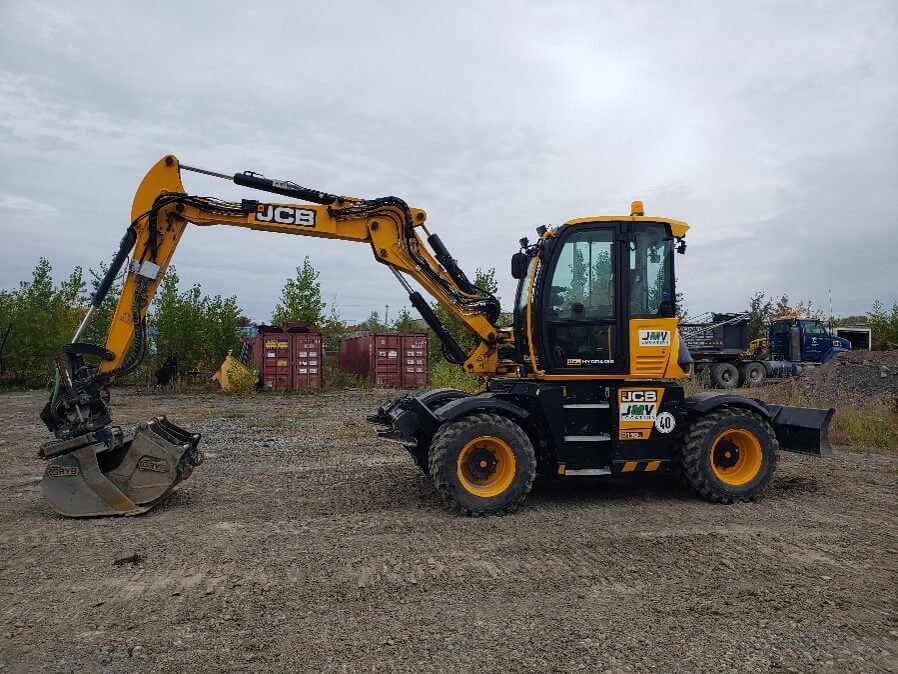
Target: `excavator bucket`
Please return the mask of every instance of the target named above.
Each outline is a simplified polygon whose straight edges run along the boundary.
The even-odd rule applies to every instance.
[[[41,450],[41,456],[49,460],[41,484],[45,500],[58,514],[70,517],[85,517],[142,514],[163,500],[177,484],[191,475],[194,467],[202,463],[204,454],[196,449],[201,435],[189,433],[162,417],[158,417],[140,426],[132,433],[124,433],[118,428],[105,429],[97,434],[90,433],[51,445]]]

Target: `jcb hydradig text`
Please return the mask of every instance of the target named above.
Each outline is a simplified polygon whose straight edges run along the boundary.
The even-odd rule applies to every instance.
[[[135,195],[129,227],[80,327],[58,361],[56,384],[41,417],[60,441],[41,450],[48,463],[43,482],[44,497],[57,512],[71,516],[134,514],[150,509],[201,462],[198,438],[160,417],[130,433],[111,425],[107,382],[135,370],[146,352],[146,312],[187,224],[237,226],[268,232],[348,240],[368,243],[376,260],[388,266],[409,293],[409,299],[441,341],[446,359],[487,380],[486,391],[473,395],[447,388],[403,397],[368,418],[382,427],[381,435],[403,442],[420,470],[431,477],[444,502],[466,515],[503,514],[524,502],[537,473],[567,478],[643,471],[676,470],[699,495],[718,503],[752,499],[771,483],[779,449],[820,455],[828,448],[827,430],[833,411],[768,405],[758,400],[727,394],[686,395],[677,381],[686,375],[691,361],[676,329],[674,252],[684,253],[687,223],[644,215],[641,202],[634,202],[629,215],[579,218],[553,228],[539,227],[534,244],[523,238],[510,266],[518,283],[512,328],[498,326],[500,307],[496,298],[471,283],[438,236],[427,231],[426,213],[393,196],[369,200],[324,193],[249,172],[229,176],[184,165],[167,155],[148,172]],[[195,171],[296,200],[301,203],[229,202],[186,194],[180,172]],[[127,259],[125,284],[104,346],[81,343],[79,339]],[[411,287],[408,276],[439,302],[476,337],[476,345],[467,354],[440,322],[423,296]]]

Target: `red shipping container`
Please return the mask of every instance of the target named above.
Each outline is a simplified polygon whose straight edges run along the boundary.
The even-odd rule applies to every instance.
[[[260,326],[260,334],[250,342],[250,359],[260,372],[262,390],[286,391],[321,387],[321,339],[319,333],[307,331],[307,327],[300,328],[287,323],[287,330],[270,326]]]
[[[377,334],[361,336],[344,340],[340,343],[339,364],[344,371],[369,378],[376,387],[395,388],[419,388],[427,385],[429,378],[427,336],[423,334]]]

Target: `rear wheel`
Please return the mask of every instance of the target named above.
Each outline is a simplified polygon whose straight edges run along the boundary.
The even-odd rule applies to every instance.
[[[742,365],[739,370],[740,382],[744,387],[753,388],[763,385],[767,377],[766,370],[761,362],[750,362]]]
[[[776,468],[778,444],[772,429],[767,421],[748,410],[736,408],[724,408],[695,419],[683,437],[679,453],[682,472],[691,488],[700,495],[713,502],[728,503],[753,500],[770,484]]]
[[[519,426],[505,417],[488,413],[475,413],[446,424],[436,434],[431,445],[429,467],[431,476],[444,502],[463,514],[470,516],[501,515],[517,509],[524,501],[532,486],[536,470],[535,452],[529,438]]]
[[[711,369],[711,382],[716,388],[725,389],[735,388],[739,380],[738,372],[735,366],[729,363],[717,363]]]

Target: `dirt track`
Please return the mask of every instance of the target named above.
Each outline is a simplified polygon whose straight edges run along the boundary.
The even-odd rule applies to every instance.
[[[363,418],[387,392],[232,400],[215,395],[169,396],[115,392],[115,419],[126,426],[167,411],[174,421],[203,434],[208,460],[162,507],[140,518],[65,520],[50,513],[41,500],[36,449],[48,436],[35,417],[44,397],[38,393],[0,395],[0,671],[149,671],[483,671],[898,672],[898,455],[838,453],[824,461],[782,455],[777,479],[765,499],[755,504],[716,506],[693,499],[663,475],[536,488],[522,511],[509,517],[476,520],[456,517],[439,506],[434,490],[399,446],[378,440]],[[112,563],[136,552],[143,559],[137,565]]]

